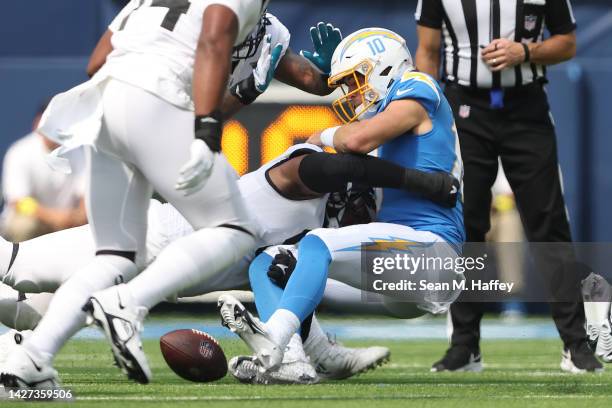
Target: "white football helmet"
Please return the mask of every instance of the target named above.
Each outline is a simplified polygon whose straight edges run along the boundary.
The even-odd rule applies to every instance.
[[[366,28],[355,32],[344,39],[337,47],[332,57],[330,77],[327,84],[333,88],[341,86],[344,92],[344,96],[336,100],[333,104],[334,111],[343,122],[348,123],[371,116],[375,111],[377,102],[381,101],[386,95],[393,82],[407,70],[414,70],[412,58],[405,41],[401,36],[394,32],[383,28]],[[357,83],[357,89],[349,92],[344,82],[351,75]],[[355,108],[350,102],[350,98],[359,91],[363,102]]]

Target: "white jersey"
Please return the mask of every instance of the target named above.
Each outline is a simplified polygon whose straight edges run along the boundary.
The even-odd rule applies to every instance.
[[[238,184],[242,197],[251,216],[260,229],[258,247],[281,244],[287,240],[296,236],[304,231],[322,227],[324,219],[326,203],[328,198],[327,194],[320,198],[308,200],[293,200],[286,198],[272,186],[267,177],[268,170],[282,163],[290,158],[294,152],[303,149],[313,150],[317,152],[323,151],[318,147],[311,144],[299,144],[291,147],[278,157],[253,172],[246,174],[239,179]]]
[[[244,202],[253,220],[257,237],[257,247],[262,247],[281,244],[307,230],[319,228],[323,225],[328,194],[320,198],[308,200],[291,200],[284,197],[272,187],[267,178],[267,170],[289,159],[294,152],[301,149],[308,149],[319,152],[320,148],[310,144],[298,144],[290,148],[280,156],[259,169],[243,176],[238,181],[238,186]],[[165,246],[177,239],[191,233],[193,229],[177,210],[169,204],[162,204],[152,199],[148,214],[147,255],[147,264],[153,260]]]
[[[261,15],[268,1],[262,0],[132,0],[120,12],[108,27],[113,33],[112,40],[113,50],[99,74],[108,75],[146,90],[177,106],[186,109],[192,109],[191,86],[195,54],[201,31],[204,11],[210,4],[222,4],[233,10],[238,19],[239,25],[235,45],[240,45],[261,20]]]

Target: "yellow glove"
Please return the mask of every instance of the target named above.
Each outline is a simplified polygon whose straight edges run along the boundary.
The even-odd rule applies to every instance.
[[[40,204],[34,198],[30,197],[26,197],[21,199],[16,203],[15,208],[17,212],[22,215],[29,216],[33,216],[36,212]]]

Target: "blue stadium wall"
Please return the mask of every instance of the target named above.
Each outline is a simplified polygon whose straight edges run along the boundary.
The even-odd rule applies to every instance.
[[[574,235],[580,241],[612,241],[612,219],[610,208],[612,200],[612,53],[612,2],[608,0],[572,0],[578,24],[579,53],[574,61],[551,68],[548,90],[558,133],[558,148]],[[102,0],[21,0],[4,3],[0,19],[0,155],[16,139],[28,132],[33,114],[41,101],[86,79],[84,72],[87,57],[122,1]],[[368,26],[384,26],[405,35],[412,50],[416,45],[414,16],[416,0],[390,0],[375,2],[369,1],[273,0],[270,8],[292,31],[292,47],[297,50],[310,47],[307,28],[321,20],[334,22],[346,33]]]

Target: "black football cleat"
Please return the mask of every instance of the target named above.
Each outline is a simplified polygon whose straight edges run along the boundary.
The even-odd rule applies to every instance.
[[[583,341],[579,343],[568,347],[563,350],[560,366],[563,371],[577,374],[591,372],[602,372],[604,368],[597,358],[595,356],[593,351],[589,347],[586,341]]]
[[[432,365],[430,372],[437,372],[450,371],[455,372],[481,372],[483,368],[481,355],[479,349],[473,350],[466,346],[462,345],[452,345],[446,352],[443,358]]]

